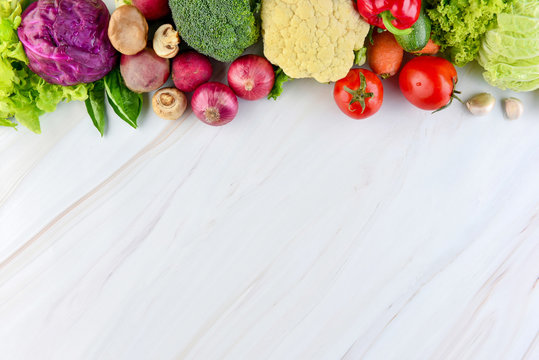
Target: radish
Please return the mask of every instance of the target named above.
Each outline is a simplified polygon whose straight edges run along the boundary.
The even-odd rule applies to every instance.
[[[167,0],[133,0],[132,3],[136,8],[138,8],[147,20],[156,20],[164,17],[170,14],[170,9]]]
[[[200,120],[209,125],[216,126],[220,126],[226,124],[234,119],[238,111],[238,101],[233,91],[227,86],[221,83],[215,82],[208,82],[198,87],[192,96],[191,105],[193,111]]]
[[[233,62],[228,71],[228,81],[229,85],[238,97],[248,100],[257,100],[266,97],[271,91],[274,85],[275,77],[273,68],[269,61],[262,57],[257,55],[244,55]]]
[[[179,55],[173,59],[172,70],[172,78],[176,88],[184,92],[191,92],[193,91],[202,84],[209,81],[213,72],[212,66],[207,57],[194,51],[188,51]]]
[[[120,71],[127,87],[135,92],[142,93],[154,91],[161,87],[168,80],[170,73],[170,65],[169,60],[157,56],[153,49],[147,48],[134,55],[122,55],[120,63]]]

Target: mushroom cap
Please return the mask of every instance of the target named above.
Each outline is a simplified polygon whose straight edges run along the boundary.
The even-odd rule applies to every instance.
[[[182,116],[187,107],[187,98],[185,94],[176,88],[171,87],[169,88],[162,88],[155,93],[152,98],[152,107],[155,113],[160,117],[167,120],[176,120]]]
[[[124,5],[119,7],[112,13],[109,24],[108,30],[108,34],[110,41],[116,50],[125,55],[135,55],[146,47],[148,35],[148,23],[140,11],[135,7],[131,5]]]
[[[179,50],[180,38],[178,32],[174,30],[173,26],[170,24],[162,24],[156,31],[154,35],[153,42],[153,48],[157,55],[163,58],[173,58],[178,54]]]

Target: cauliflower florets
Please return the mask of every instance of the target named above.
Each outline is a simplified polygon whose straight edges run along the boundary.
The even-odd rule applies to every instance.
[[[369,26],[354,8],[351,0],[263,0],[262,5],[262,31],[264,42],[264,53],[267,59],[274,64],[280,66],[287,75],[293,78],[300,78],[311,77],[320,82],[336,81],[346,76],[354,61],[354,50],[358,50],[363,46],[364,40],[369,30]]]

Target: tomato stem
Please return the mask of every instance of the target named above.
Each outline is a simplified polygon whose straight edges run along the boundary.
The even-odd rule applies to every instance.
[[[344,85],[344,90],[352,96],[348,106],[348,110],[352,112],[357,111],[354,109],[352,109],[352,105],[358,101],[362,109],[361,114],[363,114],[365,110],[365,99],[375,96],[372,92],[365,93],[367,85],[365,76],[360,72],[360,84],[359,89],[353,90]]]
[[[457,90],[455,90],[456,82],[453,78],[452,80],[453,86],[453,90],[451,94],[450,101],[444,106],[432,112],[432,114],[433,114],[445,109],[451,105],[454,99],[456,99],[461,103],[464,105],[464,102],[456,95],[454,94],[461,94],[461,92]]]

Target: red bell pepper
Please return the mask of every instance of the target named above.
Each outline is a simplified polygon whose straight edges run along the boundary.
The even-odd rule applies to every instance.
[[[370,24],[389,31],[396,35],[404,35],[411,32],[411,26],[416,22],[419,17],[421,9],[421,0],[357,0],[357,8],[361,16]]]

